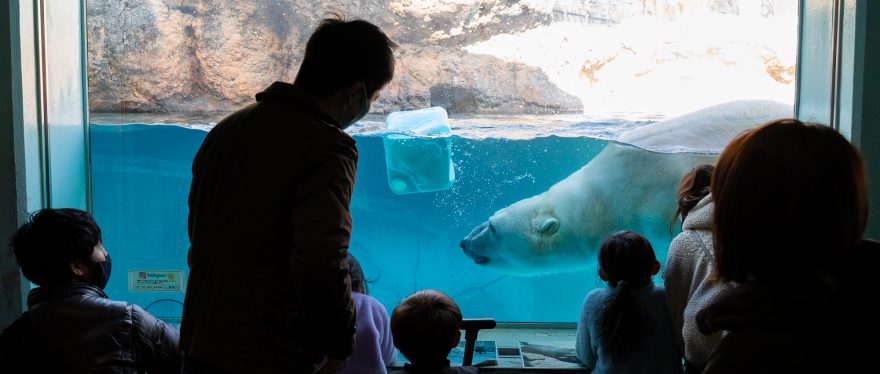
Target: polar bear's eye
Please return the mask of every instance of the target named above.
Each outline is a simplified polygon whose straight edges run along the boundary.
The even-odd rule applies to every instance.
[[[494,226],[490,221],[488,224],[488,228],[491,233],[495,233],[496,231]]]

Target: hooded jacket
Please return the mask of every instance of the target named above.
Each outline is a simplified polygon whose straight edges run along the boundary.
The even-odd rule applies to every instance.
[[[721,338],[721,331],[706,336],[698,330],[695,317],[698,312],[711,303],[718,293],[731,286],[709,280],[713,265],[712,222],[713,206],[711,193],[699,201],[686,216],[682,226],[683,231],[674,238],[670,245],[663,278],[666,291],[667,303],[673,323],[673,327],[679,346],[687,361],[699,367],[704,366],[717,341]]]
[[[29,310],[8,328],[0,337],[0,368],[5,373],[111,373],[116,374],[139,373],[176,374],[180,372],[181,356],[178,346],[178,332],[139,307],[119,301],[110,300],[102,290],[90,284],[76,283],[64,285],[41,287],[31,290],[28,299]]]
[[[309,94],[288,83],[276,82],[256,96],[257,102],[223,119],[208,133],[193,162],[193,177],[189,198],[190,270],[181,328],[181,346],[187,357],[201,366],[237,372],[281,373],[307,372],[324,357],[347,358],[354,346],[355,311],[352,303],[346,256],[351,230],[349,205],[356,174],[357,152],[354,139],[343,131],[335,120],[317,107]]]

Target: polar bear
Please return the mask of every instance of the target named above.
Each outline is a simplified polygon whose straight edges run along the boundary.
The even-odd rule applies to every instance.
[[[461,242],[461,248],[475,263],[513,275],[535,275],[583,269],[595,262],[599,245],[607,235],[617,230],[630,229],[641,233],[651,240],[655,250],[665,252],[671,239],[669,232],[670,221],[675,209],[675,195],[680,177],[696,165],[714,162],[727,143],[739,133],[774,119],[791,118],[793,106],[770,101],[748,100],[715,105],[686,115],[645,126],[623,134],[616,142],[609,142],[608,146],[586,165],[542,194],[522,200],[498,211],[485,222],[473,229]]]

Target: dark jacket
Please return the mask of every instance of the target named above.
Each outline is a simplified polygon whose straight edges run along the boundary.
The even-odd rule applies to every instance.
[[[189,198],[190,271],[181,327],[181,347],[192,360],[203,366],[238,372],[307,372],[325,356],[344,358],[351,354],[354,342],[355,316],[351,295],[346,256],[351,230],[349,205],[356,173],[357,153],[353,138],[341,130],[335,120],[317,108],[308,94],[287,83],[277,82],[256,96],[258,102],[223,119],[208,133],[193,162],[193,178]]]
[[[707,334],[719,331],[727,332],[716,346],[703,373],[802,373],[857,372],[874,365],[874,357],[880,348],[876,338],[879,331],[876,321],[879,311],[877,305],[880,298],[877,267],[880,263],[880,244],[866,240],[851,259],[847,260],[837,275],[811,284],[778,286],[747,282],[723,293],[711,304],[697,314],[697,324],[701,332]]]
[[[109,300],[104,292],[98,288],[87,284],[76,283],[62,286],[42,287],[31,290],[28,299],[29,310],[6,330],[0,338],[0,371],[7,373],[180,373],[181,356],[178,347],[178,332],[137,306],[118,301]]]

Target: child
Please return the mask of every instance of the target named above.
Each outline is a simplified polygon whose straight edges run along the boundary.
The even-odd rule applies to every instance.
[[[682,366],[680,356],[673,334],[671,321],[668,312],[663,288],[654,285],[651,278],[658,273],[660,266],[647,239],[632,231],[621,231],[608,236],[601,246],[599,254],[599,276],[608,283],[608,287],[594,290],[585,298],[578,327],[576,347],[578,358],[594,373],[682,373]]]
[[[356,307],[357,314],[356,331],[356,346],[345,368],[340,373],[350,374],[361,373],[372,374],[386,372],[386,368],[395,359],[396,355],[391,334],[388,314],[383,305],[374,298],[369,296],[365,277],[357,259],[349,253],[346,258],[349,266],[353,301]]]
[[[104,291],[111,274],[111,259],[104,247],[100,228],[89,213],[78,209],[63,208],[38,210],[16,232],[9,243],[24,276],[39,287],[30,290],[28,297],[28,310],[0,335],[0,370],[4,373],[66,373],[75,372],[180,374],[181,370],[181,353],[178,347],[179,332],[136,305],[110,299]]]
[[[394,372],[401,374],[408,373],[431,374],[462,373],[479,373],[475,367],[450,367],[450,362],[447,358],[450,351],[459,344],[461,334],[460,329],[462,315],[458,306],[448,295],[436,290],[427,289],[416,292],[401,301],[399,305],[393,310],[391,320],[391,328],[395,345],[410,362],[404,366],[403,370]]]

